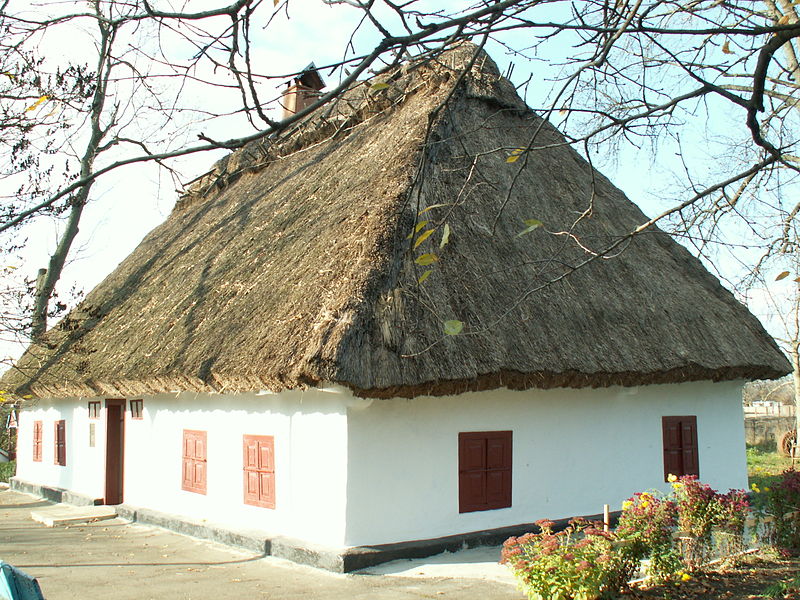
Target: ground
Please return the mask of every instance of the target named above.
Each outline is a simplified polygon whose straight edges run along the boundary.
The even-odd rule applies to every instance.
[[[30,510],[49,504],[32,496],[0,490],[0,558],[38,578],[47,600],[66,600],[174,598],[181,600],[239,596],[258,599],[289,600],[302,598],[408,600],[431,598],[470,600],[524,600],[506,571],[494,563],[490,549],[478,549],[457,553],[467,559],[456,565],[452,555],[377,567],[366,573],[344,576],[255,555],[159,529],[128,524],[118,519],[71,527],[46,528],[30,519]],[[709,572],[678,586],[660,586],[632,590],[622,597],[626,600],[770,600],[800,600],[800,558],[786,559],[766,552],[747,556],[740,564]],[[788,463],[771,454],[751,449],[747,452],[752,483],[765,488]]]
[[[473,577],[431,577],[385,576],[376,574],[340,575],[195,539],[157,528],[132,524],[116,519],[77,526],[48,528],[30,519],[31,510],[50,504],[29,495],[0,490],[0,558],[38,579],[46,600],[146,600],[150,599],[201,600],[212,598],[237,598],[283,600],[322,598],[326,600],[415,600],[434,598],[456,600],[522,600],[523,596],[511,584]]]
[[[721,568],[704,574],[678,586],[657,586],[646,589],[633,590],[627,597],[638,600],[702,600],[710,599],[743,600],[767,599],[800,600],[800,558],[784,559],[768,553],[749,557],[739,565]]]

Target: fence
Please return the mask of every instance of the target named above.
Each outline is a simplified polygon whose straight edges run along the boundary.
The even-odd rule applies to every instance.
[[[761,415],[787,417],[791,417],[795,416],[795,411],[796,407],[793,405],[786,405],[776,402],[754,402],[753,404],[744,406],[744,411],[746,415]]]

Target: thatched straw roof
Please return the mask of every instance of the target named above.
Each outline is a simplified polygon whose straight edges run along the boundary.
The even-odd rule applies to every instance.
[[[639,209],[565,143],[563,137],[526,107],[489,58],[482,54],[463,78],[458,75],[474,56],[475,46],[462,45],[426,65],[412,63],[355,86],[333,108],[320,110],[288,134],[238,150],[195,183],[169,216],[85,301],[25,354],[1,384],[37,395],[135,395],[178,390],[249,391],[339,383],[367,396],[446,394],[472,389],[628,385],[708,379],[771,378],[788,372],[789,364],[757,320],[682,247],[657,229],[547,285],[646,219]],[[506,161],[512,149],[526,146],[538,127],[537,149],[513,164]],[[459,335],[445,335],[442,325],[450,319],[464,323]],[[520,236],[529,218],[541,220],[544,226]],[[426,267],[414,262],[424,254],[436,254],[439,260]],[[419,235],[434,227],[437,231],[414,248]],[[412,240],[409,236],[420,221],[429,221]],[[576,223],[592,198],[592,212]],[[450,242],[440,248],[447,224]]]

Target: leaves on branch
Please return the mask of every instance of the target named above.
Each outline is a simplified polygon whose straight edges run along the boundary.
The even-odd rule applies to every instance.
[[[784,279],[790,275],[790,272],[788,271],[782,271],[775,279],[775,281],[780,281]]]
[[[415,242],[413,247],[415,249],[425,241],[429,237],[434,233],[435,229],[430,229],[425,231],[421,234],[419,236]]]
[[[506,159],[506,163],[514,163],[523,155],[526,150],[523,148],[514,149]]]
[[[439,260],[438,256],[434,254],[430,253],[426,253],[419,256],[414,262],[422,266],[426,266],[430,265]]]

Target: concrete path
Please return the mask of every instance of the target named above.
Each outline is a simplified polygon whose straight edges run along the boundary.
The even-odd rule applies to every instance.
[[[56,504],[36,509],[31,511],[30,516],[33,521],[40,523],[48,527],[83,524],[116,518],[117,514],[113,507],[109,506],[83,506],[79,507],[65,504]]]
[[[425,598],[452,600],[523,600],[523,595],[510,584],[490,580],[482,568],[459,567],[465,570],[457,577],[442,576],[441,566],[434,577],[411,577],[400,568],[395,576],[375,574],[338,575],[272,558],[265,558],[217,544],[198,540],[159,529],[133,524],[117,519],[49,528],[31,520],[30,513],[53,504],[28,495],[0,489],[0,558],[37,578],[47,600],[148,600],[180,600],[234,598],[288,600],[330,599],[335,600],[411,600]]]

